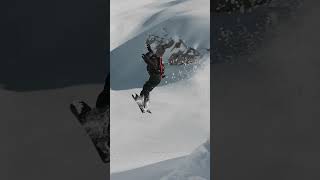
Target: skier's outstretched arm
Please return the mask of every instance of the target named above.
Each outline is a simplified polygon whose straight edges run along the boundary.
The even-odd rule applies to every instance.
[[[142,58],[145,62],[146,64],[150,64],[151,62],[149,57],[144,54],[142,54]]]

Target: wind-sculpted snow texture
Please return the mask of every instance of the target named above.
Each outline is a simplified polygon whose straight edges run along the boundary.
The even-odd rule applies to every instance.
[[[135,177],[147,177],[144,179],[153,179],[168,178],[175,176],[174,169],[177,173],[181,164],[187,161],[183,158],[188,155],[209,137],[210,128],[210,76],[209,55],[210,41],[209,14],[210,0],[187,0],[165,1],[148,0],[128,3],[111,0],[111,64],[111,107],[110,111],[111,127],[111,179],[131,180]],[[158,40],[163,38],[165,43],[173,39],[174,43],[165,53],[163,57],[165,65],[165,73],[167,77],[162,80],[161,84],[152,91],[150,105],[153,114],[142,114],[130,96],[134,93],[139,93],[148,76],[146,66],[141,57],[146,51],[145,43],[151,41],[151,36],[157,36]],[[191,62],[185,63],[179,60],[179,63],[170,65],[169,58],[172,54],[177,53],[180,48],[184,56],[192,55]],[[166,170],[153,168],[160,167],[162,163],[166,164]],[[152,48],[156,48],[157,44],[152,42]],[[194,176],[199,179],[202,173]],[[179,48],[179,42],[183,43]],[[204,178],[208,177],[202,174]]]

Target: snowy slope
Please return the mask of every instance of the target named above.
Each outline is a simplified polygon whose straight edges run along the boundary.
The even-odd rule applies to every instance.
[[[168,159],[186,155],[189,153],[209,136],[209,93],[209,66],[205,66],[205,69],[198,74],[191,80],[182,81],[175,84],[156,88],[151,95],[151,105],[152,115],[146,114],[142,114],[135,103],[131,98],[131,94],[139,91],[139,89],[135,89],[119,91],[111,91],[111,123],[111,171],[120,171],[138,167]]]
[[[195,42],[201,43],[209,45],[209,41],[208,37],[210,29],[209,28],[209,17],[210,13],[209,10],[210,2],[206,0],[140,0],[136,2],[131,2],[111,0],[110,19],[110,50],[112,51],[130,40],[147,31],[149,31],[156,26],[162,23],[167,24],[175,30],[173,33],[179,34],[179,36],[187,36]],[[197,34],[193,36],[194,32]],[[187,26],[192,25],[194,26]]]
[[[184,161],[183,161],[173,170],[167,175],[162,177],[161,180],[210,180],[210,140],[208,140],[186,157]]]
[[[210,180],[210,143],[211,142],[207,141],[190,154],[190,155],[160,162],[150,165],[135,169],[118,173],[111,174],[111,180],[147,180],[151,179],[170,180]]]
[[[209,81],[210,68],[208,56],[203,59],[204,64],[195,73],[192,78],[156,88],[151,92],[151,108],[153,114],[142,114],[131,97],[131,93],[139,93],[143,84],[148,77],[146,67],[141,58],[141,54],[145,52],[144,42],[148,35],[164,28],[168,31],[170,37],[180,37],[189,45],[195,48],[209,48],[209,1],[205,0],[151,1],[141,1],[128,4],[112,0],[111,5],[111,69],[111,108],[110,112],[111,124],[111,173],[126,171],[167,160],[188,155],[197,147],[209,137],[210,96]]]
[[[174,169],[180,166],[185,161],[187,156],[183,156],[183,157],[176,158],[159,162],[131,170],[111,174],[110,179],[115,180],[149,180],[156,179],[158,180],[165,176],[166,176],[171,173]]]

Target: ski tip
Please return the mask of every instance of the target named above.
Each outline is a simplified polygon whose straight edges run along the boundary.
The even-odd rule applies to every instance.
[[[140,107],[139,107],[142,113],[145,113],[144,109]]]

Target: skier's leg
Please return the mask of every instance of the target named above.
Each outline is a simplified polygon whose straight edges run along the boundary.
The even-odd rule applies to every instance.
[[[151,91],[150,88],[152,84],[151,81],[151,75],[148,80],[147,80],[143,86],[143,88],[141,92],[140,93],[140,97],[144,97],[149,96],[149,92]]]
[[[153,84],[152,81],[153,77],[152,79],[152,75],[151,74],[148,80],[147,80],[143,86],[143,88],[141,92],[140,91],[140,96],[144,96],[144,97],[149,95],[150,91],[153,89],[152,84]]]
[[[149,95],[152,90],[161,82],[161,76],[162,75],[152,74],[147,82],[144,84],[143,89],[139,95],[144,97],[144,102],[148,102],[149,100]]]
[[[98,96],[96,102],[96,107],[99,109],[105,110],[110,103],[110,76],[108,75],[105,80],[105,82],[104,87],[102,91]]]

